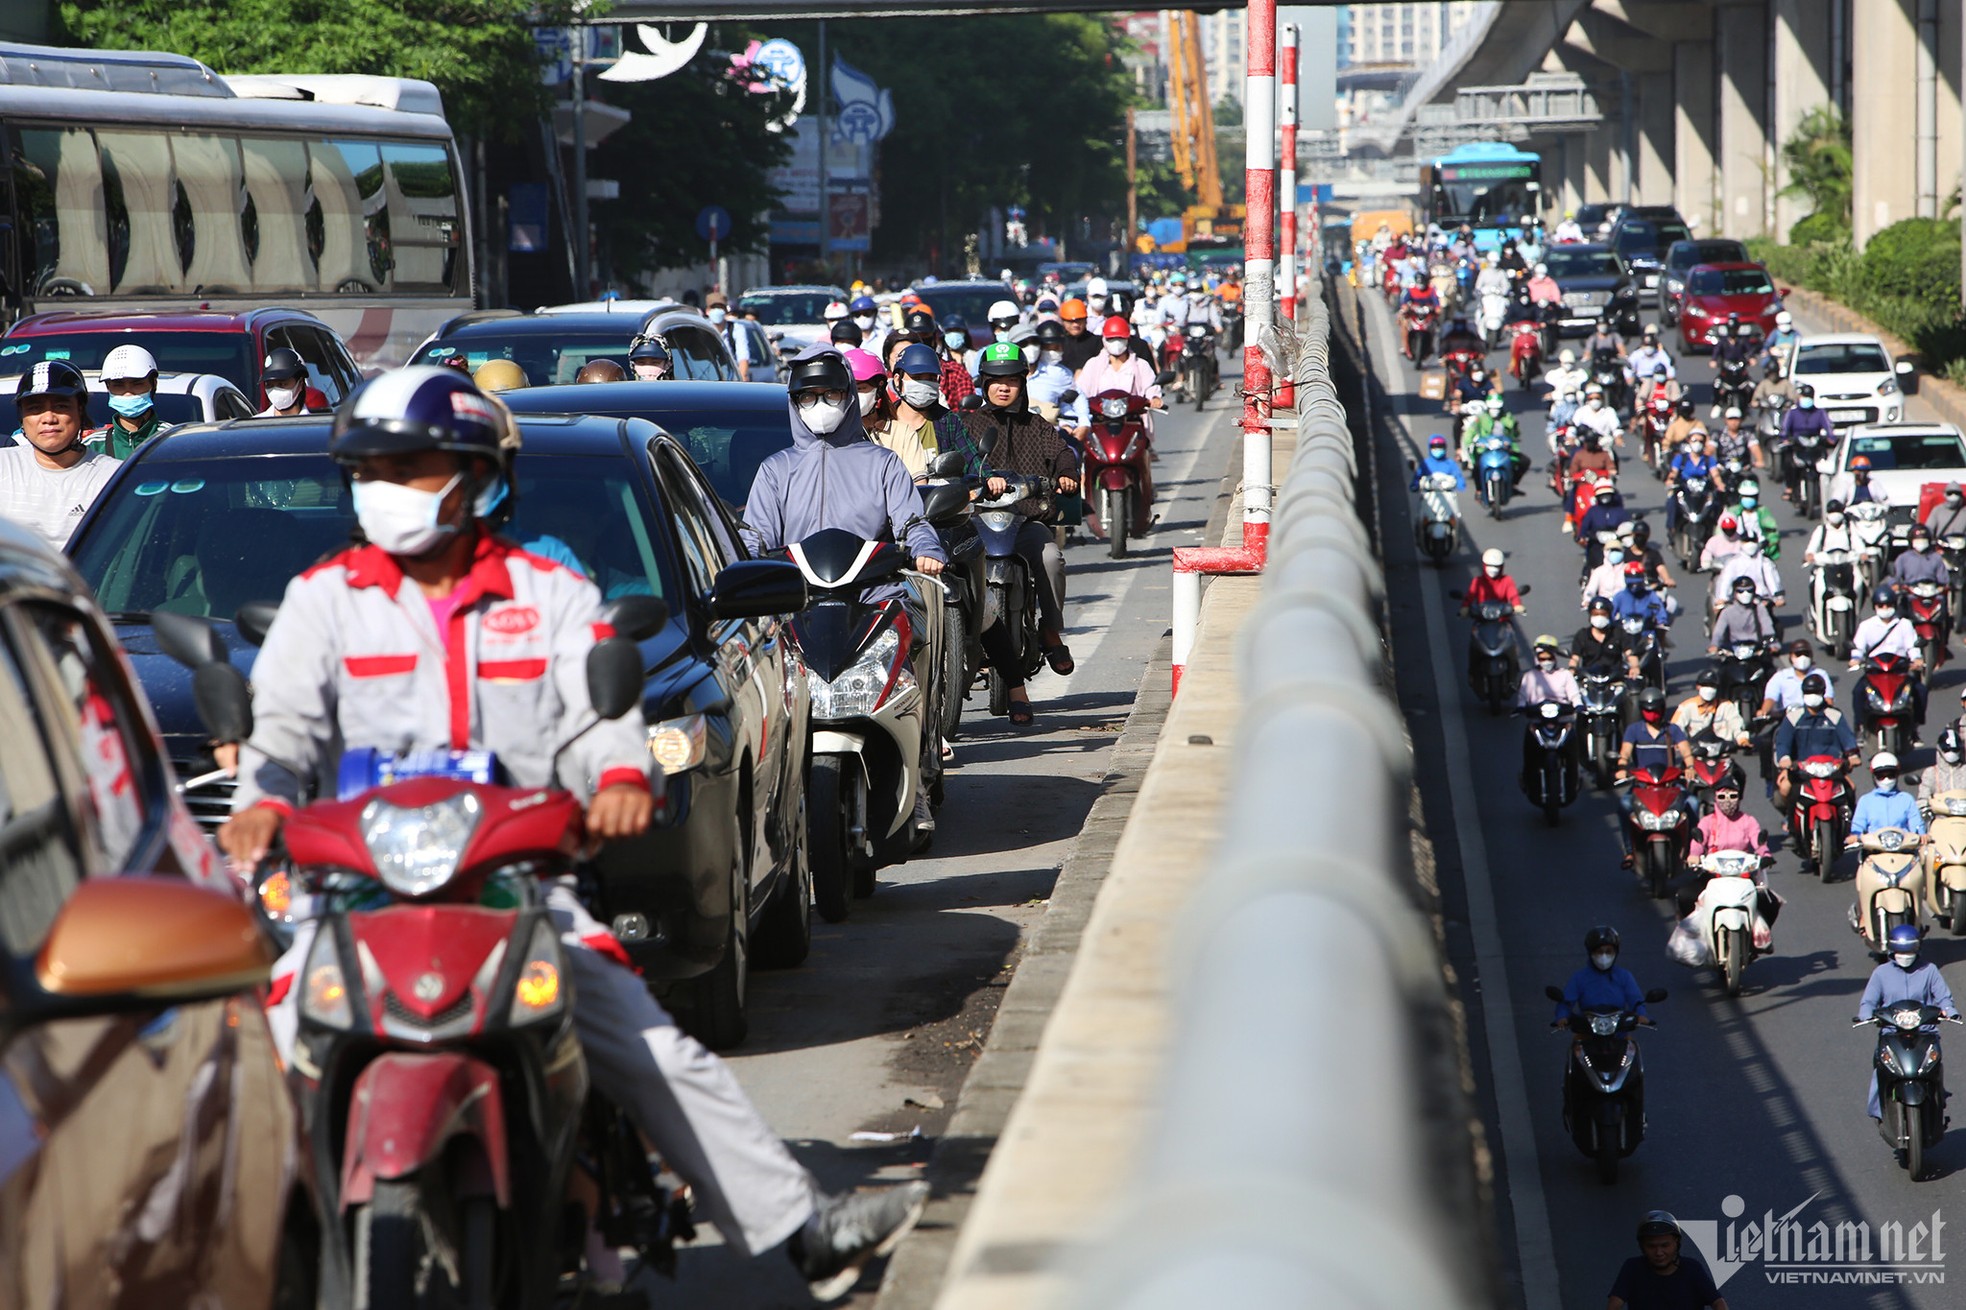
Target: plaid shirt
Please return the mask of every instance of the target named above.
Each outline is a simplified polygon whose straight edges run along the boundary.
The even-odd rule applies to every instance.
[[[951,356],[943,358],[941,366],[941,387],[945,402],[953,410],[961,400],[975,391],[974,382],[969,372],[959,358]]]

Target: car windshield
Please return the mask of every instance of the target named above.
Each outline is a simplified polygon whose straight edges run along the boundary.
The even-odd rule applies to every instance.
[[[1844,373],[1867,373],[1890,372],[1893,367],[1882,348],[1876,344],[1859,342],[1814,345],[1799,351],[1794,371],[1801,375]]]
[[[354,518],[342,473],[324,454],[229,460],[146,459],[117,485],[102,513],[73,547],[74,563],[109,612],[121,614],[176,612],[229,621],[249,601],[280,601],[291,578],[349,543]],[[608,598],[638,594],[676,598],[664,546],[629,479],[629,466],[617,457],[527,455],[521,462],[516,514],[502,534],[597,581]]]
[[[1556,244],[1545,251],[1544,260],[1552,277],[1560,280],[1567,277],[1617,276],[1621,271],[1615,256],[1604,250],[1581,250]]]
[[[155,410],[163,424],[168,425],[206,421],[202,403],[196,396],[185,394],[157,394],[154,399]],[[97,428],[107,424],[112,417],[108,392],[92,389],[89,395],[87,426]],[[21,426],[14,393],[9,391],[0,395],[0,433],[18,432]]]
[[[1602,222],[1609,210],[1609,205],[1601,203],[1589,203],[1579,207],[1576,212],[1576,219],[1580,225],[1590,225]]]
[[[413,364],[444,363],[462,355],[468,371],[474,372],[490,360],[503,359],[518,363],[532,386],[574,383],[581,368],[595,359],[610,359],[626,368],[629,347],[636,329],[625,321],[619,333],[578,333],[552,334],[529,332],[504,338],[489,334],[446,342],[433,342],[420,349],[409,362]]]
[[[147,349],[163,372],[215,373],[251,394],[256,374],[250,337],[243,332],[213,331],[133,332],[54,333],[0,341],[0,369],[8,373],[26,373],[33,364],[46,360],[61,360],[83,370],[99,370],[110,349],[129,343]]]
[[[940,321],[952,313],[961,315],[970,327],[979,327],[987,322],[989,306],[1009,297],[1008,289],[994,284],[986,287],[964,286],[940,286],[916,287],[915,292]]]
[[[1689,277],[1687,292],[1693,295],[1734,295],[1773,294],[1774,288],[1766,272],[1758,268],[1748,269],[1697,269]]]
[[[1873,471],[1951,469],[1966,467],[1966,446],[1962,446],[1960,438],[1949,433],[1929,433],[1882,435],[1857,435],[1852,439],[1851,456],[1863,455],[1870,459]]]
[[[683,446],[722,500],[741,515],[760,464],[770,455],[792,444],[789,413],[782,408],[776,414],[755,412],[737,414],[715,411],[650,415]]]
[[[759,322],[767,326],[808,325],[823,323],[823,310],[834,299],[828,292],[787,292],[742,296],[739,301],[739,308],[746,313],[755,312]]]
[[[1703,263],[1747,262],[1748,258],[1744,246],[1738,241],[1709,239],[1710,240],[1676,242],[1669,249],[1666,261],[1669,266],[1679,270],[1684,270]]]
[[[1620,225],[1613,237],[1614,248],[1621,254],[1658,253],[1672,242],[1688,238],[1691,232],[1682,225],[1668,222],[1658,223],[1643,221],[1633,221]]]

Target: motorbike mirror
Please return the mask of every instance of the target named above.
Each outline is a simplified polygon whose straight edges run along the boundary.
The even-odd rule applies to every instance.
[[[966,465],[965,457],[958,451],[946,451],[935,456],[927,465],[927,474],[931,477],[956,477],[964,473]]]
[[[1166,386],[1172,383],[1175,379],[1176,375],[1174,371],[1170,370],[1164,370],[1156,375],[1155,384],[1161,386]]]
[[[227,658],[226,648],[215,627],[202,617],[159,610],[150,614],[152,631],[164,653],[186,667],[195,669],[207,664],[225,662]]]
[[[960,518],[961,511],[969,504],[969,492],[965,486],[954,482],[922,488],[923,515],[930,523],[939,525]]]
[[[808,601],[806,581],[798,566],[783,560],[748,560],[731,564],[717,575],[707,597],[712,616],[721,619],[758,618],[795,613],[806,608]],[[958,485],[933,489],[939,491],[955,491],[966,499],[967,491]]]
[[[591,647],[586,660],[586,677],[589,696],[597,715],[604,720],[617,720],[641,703],[645,672],[639,647],[625,635],[601,639]]]
[[[1655,988],[1646,992],[1644,998],[1648,1004],[1655,1004],[1668,999],[1668,991],[1663,988]]]
[[[256,648],[262,646],[278,609],[279,601],[253,601],[242,605],[234,616],[235,627],[242,639]]]
[[[245,676],[228,662],[221,661],[197,665],[193,672],[193,699],[201,720],[214,741],[229,743],[245,742],[252,735],[253,719],[250,690]]]
[[[957,405],[958,409],[966,411],[975,411],[981,409],[984,403],[982,397],[976,394],[971,394],[961,398]]]
[[[1461,590],[1451,590],[1447,593],[1450,599],[1459,600],[1463,598],[1464,594]]]
[[[1059,395],[1056,403],[1062,408],[1074,404],[1079,398],[1079,393],[1074,389],[1068,389]]]
[[[1527,596],[1533,589],[1533,584],[1523,584],[1518,589],[1520,595]]]
[[[647,640],[661,630],[668,618],[668,608],[665,602],[655,596],[641,595],[621,596],[604,607],[603,620],[619,634],[632,642]]]
[[[1544,992],[1545,996],[1549,999],[1556,1002],[1561,1003],[1566,999],[1562,990],[1552,985],[1545,987]]]

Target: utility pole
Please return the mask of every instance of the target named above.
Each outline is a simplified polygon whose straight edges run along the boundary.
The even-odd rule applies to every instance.
[[[576,25],[572,30],[572,92],[571,115],[573,142],[573,232],[575,280],[575,301],[585,301],[592,295],[587,178],[584,72],[587,29]]]
[[[1130,267],[1130,256],[1136,239],[1137,223],[1137,171],[1135,110],[1129,106],[1126,117],[1126,155],[1127,215],[1123,257],[1125,261],[1124,267]]]
[[[1245,329],[1242,425],[1244,429],[1244,549],[1264,559],[1271,516],[1271,370],[1260,343],[1274,323],[1275,303],[1276,122],[1277,104],[1276,0],[1249,0],[1246,16],[1245,169],[1246,215],[1244,229],[1245,259],[1244,294]]]
[[[819,256],[822,264],[829,264],[831,219],[829,159],[830,130],[828,120],[830,81],[827,57],[826,20],[820,19],[817,24],[818,34],[817,102],[819,202]],[[832,276],[828,267],[827,276]]]

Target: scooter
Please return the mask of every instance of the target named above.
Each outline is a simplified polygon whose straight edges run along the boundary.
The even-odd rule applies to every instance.
[[[1638,867],[1654,899],[1663,899],[1683,870],[1690,838],[1691,820],[1689,799],[1679,766],[1673,765],[1658,773],[1642,768],[1632,768],[1629,781],[1634,797],[1630,821],[1633,827],[1632,841]]]
[[[1491,714],[1499,714],[1504,703],[1512,697],[1520,681],[1520,671],[1513,626],[1514,608],[1504,601],[1483,601],[1474,610],[1475,623],[1471,633],[1471,666],[1476,693],[1486,702]]]
[[[1762,892],[1754,878],[1766,861],[1755,852],[1730,850],[1710,852],[1699,861],[1698,868],[1708,878],[1694,903],[1691,914],[1730,998],[1740,996],[1745,968],[1756,955],[1772,950],[1772,930],[1762,912]]]
[[[1847,839],[1849,845],[1865,853],[1856,875],[1856,901],[1852,915],[1852,928],[1860,934],[1873,957],[1882,961],[1891,928],[1907,923],[1922,932],[1921,913],[1926,897],[1920,835],[1889,826]]]
[[[1480,295],[1480,310],[1477,328],[1488,350],[1492,352],[1501,346],[1509,313],[1510,297],[1505,293],[1485,292]]]
[[[841,922],[850,911],[850,898],[872,895],[878,867],[905,861],[917,844],[916,793],[928,787],[941,760],[933,715],[941,683],[942,592],[925,585],[918,592],[934,609],[921,633],[902,598],[869,598],[873,588],[898,586],[911,562],[905,551],[892,543],[870,542],[844,529],[825,529],[793,544],[787,552],[809,585],[809,603],[788,624],[804,660],[811,703],[807,803],[814,906],[828,922]]]
[[[973,521],[984,546],[986,582],[983,631],[1002,623],[1017,679],[1027,682],[1044,664],[1037,585],[1024,558],[1014,548],[1026,516],[1013,507],[1028,499],[1049,497],[1053,488],[1049,479],[998,474],[1006,479],[1005,492],[992,498],[986,492],[972,503]],[[991,666],[988,672],[988,709],[993,716],[1008,715],[1011,683],[1000,669]]]
[[[1818,553],[1811,568],[1809,609],[1810,623],[1816,639],[1840,661],[1848,658],[1855,627],[1857,552],[1849,550],[1825,550]]]
[[[1416,548],[1437,567],[1444,565],[1454,552],[1458,544],[1460,528],[1456,479],[1445,474],[1435,473],[1422,478],[1418,488],[1422,503],[1422,513],[1415,525]]]
[[[1560,701],[1546,701],[1524,708],[1526,719],[1524,753],[1525,761],[1520,784],[1531,805],[1541,809],[1549,827],[1558,826],[1561,809],[1576,801],[1579,791],[1579,766],[1573,736],[1578,716],[1575,707]]]
[[[1598,1180],[1606,1186],[1616,1183],[1621,1160],[1633,1154],[1645,1136],[1643,1057],[1633,1034],[1640,1021],[1637,1011],[1603,1007],[1571,1015],[1566,1026],[1572,1039],[1565,1069],[1562,1093],[1564,1125],[1580,1152],[1595,1161]],[[1667,1000],[1666,989],[1652,989],[1643,996],[1648,1005]],[[1562,989],[1548,985],[1544,995],[1561,1005],[1565,999]]]
[[[1656,477],[1663,478],[1667,464],[1663,451],[1664,434],[1672,421],[1674,405],[1663,386],[1655,386],[1645,406],[1642,422],[1642,447],[1644,460],[1652,467]]]
[[[1728,782],[1738,788],[1744,783],[1744,773],[1732,756],[1737,745],[1708,732],[1689,738],[1689,746],[1693,755],[1692,788],[1698,798],[1698,808],[1704,813],[1713,810],[1712,792],[1719,783]]]
[[[966,692],[983,667],[983,615],[987,585],[983,542],[976,531],[968,486],[952,479],[963,471],[963,456],[947,451],[929,463],[930,482],[922,487],[923,517],[938,531],[948,563],[939,578],[944,595],[944,701],[940,732],[944,739],[955,740]]]
[[[1501,519],[1514,488],[1515,462],[1511,443],[1505,435],[1492,432],[1476,440],[1476,484],[1480,498],[1493,519]]]
[[[1421,303],[1409,305],[1404,311],[1406,328],[1404,345],[1406,357],[1422,368],[1434,352],[1435,332],[1438,319],[1438,308],[1436,304]]]
[[[1774,639],[1760,642],[1737,642],[1719,652],[1717,658],[1717,672],[1720,679],[1720,696],[1736,704],[1744,723],[1752,721],[1765,697],[1765,687],[1773,671]]]
[[[1949,790],[1934,794],[1930,801],[1927,840],[1923,848],[1924,869],[1928,906],[1934,920],[1948,927],[1954,936],[1966,936],[1966,790]]]
[[[1750,409],[1754,387],[1745,360],[1726,360],[1721,362],[1718,374],[1713,384],[1714,401],[1709,417],[1716,419],[1722,418],[1729,408],[1738,408],[1745,414]]]
[[[1665,690],[1665,670],[1661,631],[1642,617],[1632,616],[1618,620],[1638,661],[1642,683]]]
[[[1510,325],[1511,337],[1509,373],[1518,380],[1519,388],[1528,389],[1542,372],[1544,355],[1543,326],[1539,318],[1532,316],[1520,316]]]
[[[1626,726],[1626,683],[1623,678],[1585,672],[1579,679],[1582,698],[1581,720],[1586,762],[1598,787],[1603,790],[1611,785],[1622,736]]]
[[[1890,532],[1887,507],[1874,501],[1868,501],[1848,507],[1846,514],[1857,549],[1859,570],[1862,577],[1862,591],[1864,595],[1872,595],[1888,573]]]
[[[1954,630],[1966,632],[1966,534],[1954,533],[1941,538],[1939,544],[1948,572],[1948,608],[1953,618]]]
[[[1107,536],[1111,558],[1125,558],[1129,538],[1152,520],[1153,486],[1151,468],[1152,450],[1146,427],[1147,401],[1142,397],[1118,390],[1103,393],[1091,400],[1092,426],[1084,451],[1084,483],[1087,496],[1096,496],[1099,525]],[[1162,373],[1161,385],[1172,380],[1172,374]]]
[[[1217,384],[1217,368],[1211,330],[1206,323],[1191,322],[1184,328],[1181,346],[1181,361],[1196,408],[1200,410],[1212,394]]]
[[[1791,848],[1800,856],[1804,871],[1814,871],[1823,882],[1830,879],[1835,859],[1842,852],[1856,802],[1848,779],[1846,761],[1834,755],[1811,756],[1796,762],[1787,819]]]
[[[1672,533],[1674,549],[1684,569],[1691,571],[1695,569],[1719,515],[1720,499],[1710,477],[1688,476],[1676,484],[1673,493],[1676,503],[1676,511]]]
[[[1591,384],[1602,389],[1608,407],[1622,414],[1628,401],[1628,393],[1624,362],[1614,351],[1600,351],[1594,353],[1591,363]]]
[[[1931,580],[1911,583],[1905,590],[1904,613],[1914,626],[1921,649],[1921,657],[1927,669],[1934,672],[1949,660],[1949,644],[1952,627],[1948,604],[1948,586]]]
[[[1858,681],[1853,699],[1862,709],[1863,733],[1875,741],[1874,750],[1902,756],[1911,735],[1913,707],[1913,675],[1906,657],[1892,654],[1877,654],[1870,659]]]
[[[1853,1027],[1873,1026],[1879,1031],[1873,1061],[1881,1114],[1880,1133],[1913,1182],[1924,1179],[1926,1154],[1943,1139],[1946,1123],[1942,1060],[1937,1025],[1941,1022],[1962,1022],[1947,1018],[1939,1008],[1907,1000],[1883,1006],[1871,1019],[1854,1021]]]
[[[1790,474],[1790,482],[1798,511],[1806,520],[1818,517],[1821,487],[1820,468],[1827,453],[1823,434],[1816,432],[1792,436],[1785,455],[1785,468]]]

